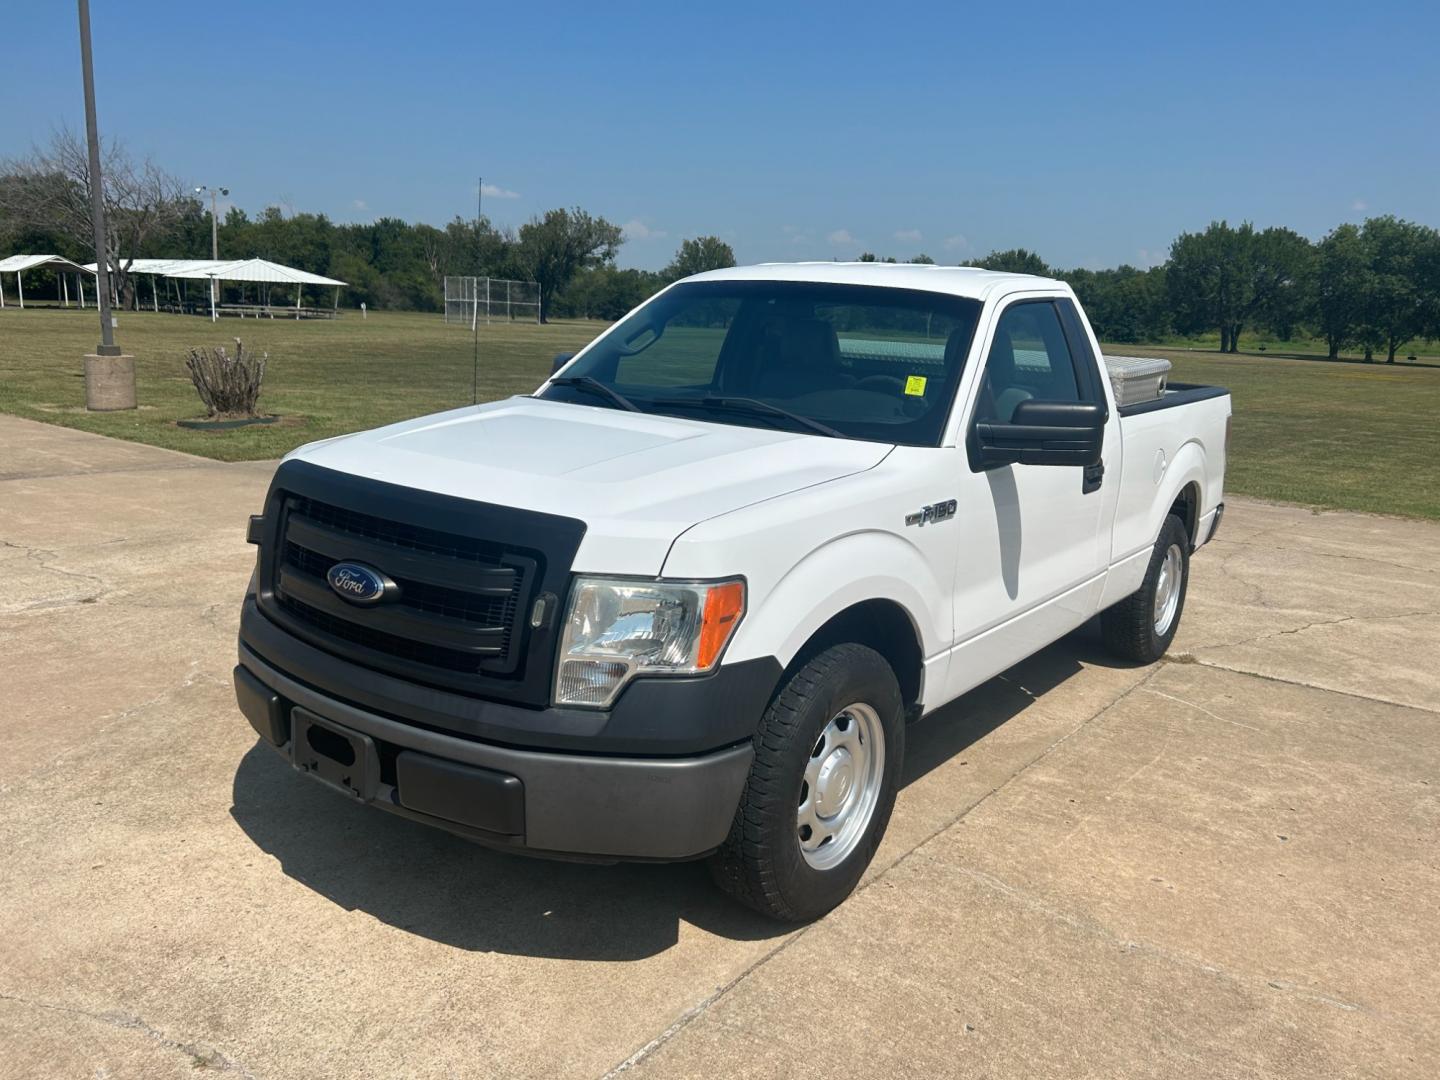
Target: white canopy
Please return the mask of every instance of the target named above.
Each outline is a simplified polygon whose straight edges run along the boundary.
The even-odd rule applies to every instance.
[[[69,306],[68,281],[62,276],[66,273],[94,273],[94,267],[87,268],[58,255],[13,255],[0,260],[0,274],[15,273],[21,309],[25,307],[24,299],[23,272],[43,267],[49,267],[57,271],[60,278],[59,288],[65,305]],[[84,306],[84,297],[83,279],[76,279],[80,289],[81,306]],[[5,307],[4,286],[0,284],[0,308]]]
[[[87,271],[94,274],[93,266],[88,268],[56,255],[14,255],[0,260],[0,273],[17,273],[49,265],[64,271],[75,272]]]
[[[155,258],[136,258],[122,262],[129,273],[165,276],[173,276],[173,271],[214,267],[228,264],[231,260],[206,260]],[[96,269],[97,264],[92,262],[85,267],[93,273]]]
[[[223,281],[231,281],[330,286],[345,286],[345,282],[261,259],[250,259],[219,263],[207,262],[195,266],[153,271],[169,277],[191,279],[205,279],[212,278]]]
[[[127,263],[129,272],[175,278],[204,280],[213,277],[217,280],[288,284],[343,286],[348,283],[262,259],[226,260],[136,258]],[[86,268],[94,272],[96,265],[92,263]]]

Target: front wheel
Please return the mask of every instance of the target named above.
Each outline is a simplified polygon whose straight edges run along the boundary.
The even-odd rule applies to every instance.
[[[1169,648],[1178,629],[1187,590],[1190,546],[1188,530],[1177,516],[1171,515],[1166,518],[1152,553],[1143,584],[1137,592],[1102,613],[1101,626],[1106,646],[1120,658],[1146,663],[1158,661]]]
[[[780,921],[795,922],[817,918],[841,903],[855,888],[884,834],[896,797],[904,749],[904,711],[897,680],[888,663],[876,651],[857,644],[840,644],[817,654],[791,676],[765,713],[754,740],[755,759],[726,843],[710,860],[712,875],[720,887],[747,905]]]

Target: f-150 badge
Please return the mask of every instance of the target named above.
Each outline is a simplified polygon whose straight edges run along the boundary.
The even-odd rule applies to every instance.
[[[905,526],[922,526],[929,524],[938,523],[951,518],[955,515],[957,508],[957,500],[951,500],[923,506],[919,512],[907,514],[905,518]]]

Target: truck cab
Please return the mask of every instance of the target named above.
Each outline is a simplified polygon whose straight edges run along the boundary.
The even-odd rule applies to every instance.
[[[604,861],[708,859],[717,883],[743,902],[784,921],[814,918],[841,902],[859,880],[883,834],[898,788],[907,725],[1097,616],[1118,657],[1147,663],[1162,656],[1180,623],[1191,555],[1211,537],[1221,515],[1230,401],[1223,389],[1173,384],[1123,404],[1074,292],[1060,281],[962,268],[821,263],[755,266],[706,273],[671,285],[560,365],[534,393],[304,446],[283,461],[249,535],[260,551],[242,612],[236,687],[242,713],[293,766],[353,798],[515,852]]]

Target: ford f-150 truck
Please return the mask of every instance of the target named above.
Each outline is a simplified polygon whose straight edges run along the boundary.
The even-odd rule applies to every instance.
[[[1231,408],[1223,388],[1171,384],[1143,401],[1119,404],[1097,342],[1071,289],[1060,281],[964,268],[817,263],[722,269],[669,286],[557,368],[537,392],[314,443],[286,457],[248,534],[259,554],[242,613],[235,687],[243,715],[296,768],[356,799],[503,849],[595,861],[709,859],[716,882],[744,902],[780,920],[813,919],[842,901],[859,881],[887,826],[900,779],[908,725],[1097,616],[1109,648],[1128,661],[1155,662],[1171,642],[1183,611],[1190,557],[1219,527]]]

